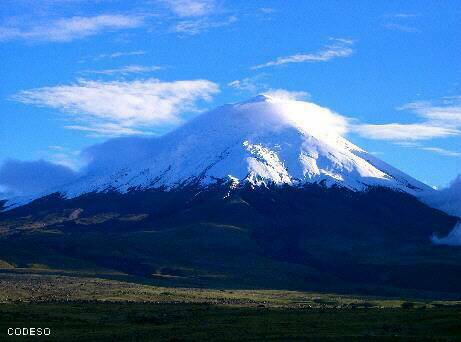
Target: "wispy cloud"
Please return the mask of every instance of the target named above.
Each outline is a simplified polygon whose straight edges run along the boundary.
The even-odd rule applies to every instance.
[[[252,95],[261,94],[271,96],[279,99],[294,100],[305,100],[310,98],[310,94],[305,91],[294,91],[285,89],[277,88],[272,88],[263,80],[266,78],[267,74],[262,73],[251,77],[244,78],[240,80],[235,80],[227,84],[227,86],[236,90],[242,93],[246,93]]]
[[[397,13],[391,16],[394,18],[412,18],[420,16],[418,15],[420,14],[410,13]]]
[[[454,127],[461,127],[461,96],[455,96],[451,97],[445,97],[438,101],[418,101],[406,104],[398,108],[400,110],[409,110],[426,119],[432,122],[443,126]]]
[[[364,137],[372,139],[393,141],[401,143],[422,140],[427,140],[435,138],[441,138],[461,135],[461,96],[456,96],[452,97],[445,97],[438,101],[419,101],[406,104],[396,109],[403,111],[404,110],[412,112],[425,121],[407,124],[396,123],[384,124],[361,124],[353,126],[353,131]],[[443,151],[437,148],[425,148],[425,150],[447,155],[459,152]]]
[[[276,99],[289,100],[304,100],[308,99],[311,95],[307,92],[303,91],[291,91],[284,89],[271,89],[269,90],[263,93],[263,94],[268,96],[278,98]]]
[[[212,13],[215,9],[216,5],[214,0],[163,0],[162,2],[166,4],[170,9],[173,13],[180,17],[195,17],[208,15]]]
[[[352,48],[354,41],[349,39],[335,38],[330,38],[331,43],[325,46],[320,51],[313,53],[296,54],[284,57],[280,57],[275,60],[263,64],[257,65],[252,67],[252,69],[257,69],[293,63],[318,62],[325,62],[337,58],[341,58],[348,57],[352,55],[354,51]]]
[[[88,136],[93,137],[115,137],[137,135],[151,135],[152,133],[150,132],[127,127],[122,124],[118,123],[100,123],[92,121],[90,126],[82,125],[67,125],[63,127],[67,129],[88,132]]]
[[[260,8],[259,11],[264,14],[271,14],[276,12],[277,11],[273,8],[269,7],[262,7],[264,8]]]
[[[363,137],[371,139],[394,141],[409,141],[426,140],[435,138],[452,136],[461,134],[461,131],[452,128],[436,126],[425,123],[407,124],[392,123],[390,124],[362,124],[353,126],[353,131]]]
[[[414,25],[414,19],[420,16],[419,14],[411,13],[397,13],[390,15],[385,15],[386,21],[383,26],[387,29],[399,31],[409,33],[418,33],[422,32]]]
[[[64,146],[57,145],[59,146],[49,146],[47,151],[42,151],[41,155],[42,155],[44,159],[50,161],[54,164],[64,166],[72,170],[77,171],[83,166],[82,158],[81,160],[80,155],[80,151],[76,150],[72,150]]]
[[[119,68],[99,70],[85,70],[81,72],[86,74],[93,73],[91,74],[112,75],[118,74],[122,75],[135,74],[147,73],[161,70],[164,68],[160,66],[150,66],[132,65],[129,65]]]
[[[107,54],[101,54],[95,57],[95,59],[111,58],[116,58],[128,56],[132,56],[145,55],[146,53],[146,51],[142,50],[138,50],[134,51],[124,51],[126,52],[119,51]]]
[[[418,117],[422,118],[424,121],[416,123],[404,124],[400,123],[380,124],[355,124],[351,127],[351,131],[365,138],[379,140],[389,141],[400,146],[430,152],[449,157],[461,157],[461,151],[456,151],[439,147],[422,145],[419,141],[429,141],[436,138],[445,138],[461,136],[461,96],[456,96],[452,97],[445,97],[438,101],[419,101],[406,104],[396,110],[413,112]]]
[[[260,74],[250,77],[243,78],[239,80],[234,80],[226,84],[229,87],[238,90],[239,92],[243,92],[252,95],[266,91],[270,88],[268,84],[264,81],[267,75],[265,74]]]
[[[223,20],[211,20],[208,18],[199,19],[195,20],[187,20],[179,22],[173,26],[172,31],[181,34],[192,35],[196,35],[203,32],[208,31],[209,29],[228,26],[236,22],[237,18],[235,16],[231,16]]]
[[[392,30],[396,30],[409,33],[420,33],[421,31],[415,27],[407,25],[396,23],[388,23],[383,26],[386,28]]]
[[[400,140],[393,143],[396,145],[401,146],[405,148],[409,148],[419,150],[425,151],[438,154],[441,155],[451,157],[459,157],[461,156],[461,152],[454,151],[443,148],[431,146],[426,146],[422,145],[419,141],[415,140],[409,141],[404,141]],[[425,140],[432,139],[430,138],[429,138]],[[424,139],[419,139],[422,140]]]
[[[147,54],[147,52],[143,50],[136,50],[134,51],[116,51],[116,52],[100,54],[95,56],[86,56],[79,60],[79,63],[84,63],[88,61],[98,61],[104,59],[112,59],[125,57],[136,56],[141,56]]]
[[[458,152],[441,148],[435,147],[421,147],[420,149],[427,151],[436,153],[442,155],[452,157],[461,157],[461,152]]]
[[[104,14],[90,17],[76,16],[67,18],[63,18],[45,23],[34,23],[31,25],[25,24],[18,26],[4,26],[0,27],[0,41],[16,40],[20,39],[25,40],[58,42],[68,42],[74,40],[83,38],[104,32],[125,29],[130,29],[138,27],[143,24],[143,18],[138,16]]]
[[[227,84],[230,87],[238,90],[245,91],[251,93],[255,93],[258,91],[259,87],[251,78],[245,78],[241,80],[236,80],[232,81]]]
[[[182,120],[182,113],[198,110],[197,103],[201,100],[209,101],[215,93],[219,92],[219,85],[207,80],[191,80],[168,82],[164,82],[157,79],[147,79],[142,81],[120,82],[116,81],[108,82],[81,80],[74,84],[40,88],[19,92],[13,99],[22,103],[53,108],[57,109],[68,114],[69,123],[65,128],[96,133],[102,135],[127,135],[149,133],[149,129],[179,124]]]
[[[168,30],[171,33],[176,33],[182,36],[191,36],[206,32],[212,29],[228,26],[236,22],[238,17],[234,15],[229,15],[229,11],[224,9],[222,6],[223,1],[207,0],[159,0],[159,2],[167,6],[174,15],[166,19],[169,27]]]

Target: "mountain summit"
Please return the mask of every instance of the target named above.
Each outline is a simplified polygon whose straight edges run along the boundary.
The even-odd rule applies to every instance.
[[[271,184],[297,186],[313,183],[322,184],[330,187],[335,185],[357,191],[366,189],[370,186],[382,186],[415,194],[432,189],[385,163],[342,137],[346,130],[347,122],[342,116],[312,103],[264,95],[260,95],[248,101],[223,106],[203,114],[175,130],[153,141],[150,155],[124,167],[115,167],[109,164],[81,178],[77,181],[55,190],[70,198],[86,193],[113,190],[121,192],[154,188],[170,189],[188,185],[208,186],[218,182],[228,181],[234,184],[249,184],[253,186],[262,186]],[[122,160],[118,165],[124,165]]]

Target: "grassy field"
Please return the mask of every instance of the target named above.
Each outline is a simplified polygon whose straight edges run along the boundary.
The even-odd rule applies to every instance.
[[[325,309],[255,307],[223,306],[208,304],[195,304],[179,303],[175,304],[131,303],[92,303],[72,302],[68,303],[11,304],[0,305],[2,340],[6,337],[7,327],[27,326],[46,327],[51,328],[53,339],[62,341],[85,340],[105,340],[109,341],[132,340],[238,340],[268,340],[272,339],[291,340],[314,338],[340,337],[358,339],[383,338],[394,339],[426,339],[451,340],[461,338],[460,308],[448,307],[426,309],[378,308],[362,309],[345,309],[323,308]]]
[[[139,284],[131,282],[90,277],[49,274],[37,270],[30,273],[4,272],[0,276],[0,340],[22,340],[16,337],[8,338],[7,329],[11,327],[49,327],[53,333],[47,340],[71,341],[178,340],[294,340],[338,338],[353,340],[386,339],[417,340],[461,340],[461,303],[450,301],[405,300],[277,290],[238,290],[183,288],[170,288]]]

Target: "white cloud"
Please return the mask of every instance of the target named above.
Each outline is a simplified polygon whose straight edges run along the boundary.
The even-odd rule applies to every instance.
[[[398,145],[403,147],[412,148],[417,148],[421,147],[421,144],[419,142],[413,141],[397,141],[393,143],[396,145]]]
[[[393,144],[398,145],[407,148],[411,148],[426,151],[433,153],[439,154],[444,156],[453,157],[461,157],[461,152],[454,151],[443,148],[430,146],[424,146],[420,143],[414,140],[412,141],[397,141]]]
[[[310,93],[303,91],[291,91],[284,89],[280,89],[270,88],[268,84],[261,82],[266,76],[266,74],[260,74],[252,77],[244,78],[240,80],[235,80],[226,84],[230,87],[242,92],[248,93],[252,95],[260,94],[265,95],[279,99],[286,100],[305,100],[310,98]]]
[[[421,147],[421,149],[427,151],[436,153],[442,155],[452,157],[461,157],[461,152],[458,152],[445,149],[436,147]]]
[[[134,51],[129,51],[123,52],[119,51],[107,54],[101,54],[96,57],[96,59],[109,58],[117,58],[126,56],[130,56],[145,55],[146,53],[145,51],[141,50],[138,50]]]
[[[447,137],[461,134],[461,131],[451,128],[432,125],[424,123],[408,124],[390,123],[392,124],[366,124],[356,125],[352,127],[352,130],[361,136],[366,138],[379,140],[400,141],[408,141],[425,140],[440,137]]]
[[[214,0],[157,0],[161,3],[165,4],[175,16],[168,18],[167,22],[169,22],[169,32],[177,33],[180,35],[196,35],[207,31],[211,29],[229,26],[237,21],[237,17],[233,15],[226,15],[228,12],[221,7],[221,3]]]
[[[247,91],[251,93],[253,93],[257,92],[258,88],[259,88],[257,84],[255,84],[251,78],[245,78],[241,80],[236,80],[232,81],[227,84],[229,87],[234,88],[240,90]]]
[[[419,17],[419,14],[411,13],[397,13],[390,15],[386,15],[387,22],[383,25],[386,29],[399,31],[409,33],[419,33],[422,31],[414,25],[416,17]]]
[[[172,31],[182,34],[192,35],[196,35],[203,32],[208,31],[209,29],[221,27],[228,26],[236,22],[237,18],[235,16],[231,16],[226,19],[218,21],[213,21],[207,18],[200,19],[196,20],[191,20],[181,21],[174,25]]]
[[[210,100],[213,94],[219,92],[219,85],[207,80],[191,80],[168,82],[163,82],[157,79],[147,79],[140,81],[121,82],[117,81],[108,82],[80,80],[75,84],[41,88],[23,91],[14,96],[13,99],[19,102],[58,109],[69,114],[68,118],[73,122],[66,128],[87,131],[103,135],[125,135],[147,133],[145,129],[180,124],[183,112],[197,111],[197,102],[201,100]]]
[[[262,80],[267,76],[264,74],[259,74],[254,76],[241,79],[242,80],[235,80],[228,83],[227,86],[228,86],[241,92],[245,92],[254,95],[261,92],[269,90],[269,86]]]
[[[273,8],[269,7],[262,7],[264,8],[260,8],[259,11],[265,14],[271,14],[276,12],[277,11]]]
[[[461,97],[456,96],[454,97],[447,97],[435,103],[430,101],[419,101],[406,104],[398,109],[402,110],[410,110],[422,117],[430,121],[444,126],[455,127],[461,127]]]
[[[61,151],[65,149],[63,146],[57,145],[52,145],[48,146],[49,149],[55,151]]]
[[[137,16],[119,15],[111,15],[106,14],[90,17],[77,16],[66,18],[62,18],[48,23],[29,25],[25,24],[21,26],[6,26],[0,27],[0,41],[14,40],[18,39],[42,41],[65,42],[83,38],[107,31],[113,31],[123,29],[127,29],[139,27],[143,24],[143,18]]]
[[[208,15],[214,11],[215,7],[215,2],[212,0],[162,0],[177,16],[182,17],[194,17]]]
[[[67,125],[63,127],[67,129],[88,132],[90,137],[115,137],[135,135],[150,135],[151,133],[123,126],[124,125],[113,123],[92,123],[91,126],[77,125]]]
[[[407,124],[394,123],[386,124],[363,124],[354,126],[353,131],[364,137],[372,139],[393,141],[398,143],[422,140],[428,140],[434,138],[441,138],[461,135],[461,97],[456,96],[454,97],[447,97],[435,102],[427,101],[420,101],[409,103],[397,108],[399,110],[409,110],[424,120],[423,122]],[[425,150],[447,155],[454,156],[459,152],[427,147]]]
[[[252,67],[252,69],[257,69],[286,64],[292,63],[315,62],[325,62],[331,60],[335,58],[347,57],[352,55],[353,51],[352,47],[354,42],[349,39],[331,38],[332,43],[327,45],[321,50],[315,53],[297,54],[289,56],[276,58],[276,60]]]
[[[272,89],[270,90],[265,92],[262,94],[282,100],[304,100],[309,98],[310,97],[309,93],[308,93],[304,91],[290,91],[283,89]]]
[[[398,13],[393,15],[392,16],[392,17],[397,18],[412,18],[420,16],[418,15],[420,14],[410,13]]]
[[[163,68],[164,67],[156,66],[150,66],[132,65],[129,65],[119,68],[99,70],[86,70],[82,72],[85,73],[89,73],[105,75],[111,75],[118,74],[123,75],[134,74],[147,73],[155,71],[162,70]]]
[[[422,32],[418,29],[412,26],[395,23],[388,23],[384,25],[384,27],[391,30],[395,30],[403,32],[412,33],[418,33]]]
[[[79,63],[84,63],[90,60],[94,61],[98,61],[102,59],[112,59],[129,56],[138,56],[145,55],[147,51],[141,50],[136,50],[134,51],[116,51],[116,52],[100,54],[96,56],[86,56],[79,60]]]
[[[267,96],[276,99],[284,101],[285,100],[293,101],[296,100],[306,100],[310,98],[310,93],[303,91],[292,91],[285,89],[279,89],[271,88],[266,84],[261,81],[266,78],[267,74],[259,74],[252,77],[244,78],[240,80],[235,80],[227,84],[228,86],[237,90],[240,92],[248,93],[253,96],[258,94]]]
[[[57,165],[64,166],[72,170],[77,172],[84,165],[80,157],[80,151],[71,151],[63,147],[62,150],[56,151],[57,150],[51,151],[46,159]]]

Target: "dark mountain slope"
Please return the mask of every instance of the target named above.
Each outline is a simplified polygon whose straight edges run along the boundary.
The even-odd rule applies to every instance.
[[[411,195],[384,188],[373,188],[364,192],[355,192],[344,188],[315,185],[300,187],[283,186],[229,189],[229,185],[221,184],[207,188],[186,187],[168,191],[158,189],[145,191],[94,193],[66,200],[55,194],[0,214],[0,259],[24,268],[33,263],[60,269],[111,269],[137,276],[147,281],[154,281],[176,285],[243,287],[326,290],[397,294],[405,292],[442,296],[461,297],[461,250],[454,247],[432,245],[431,234],[446,235],[456,223],[456,219],[421,203]]]

